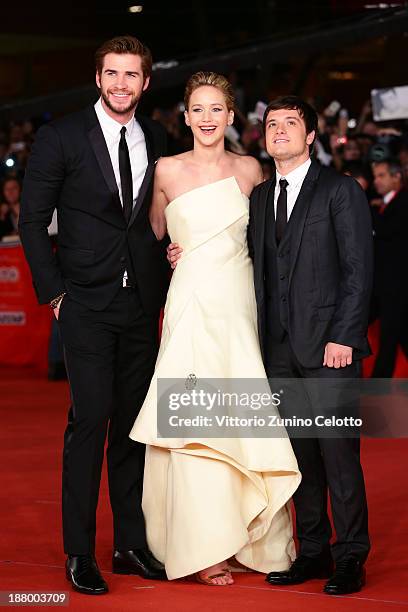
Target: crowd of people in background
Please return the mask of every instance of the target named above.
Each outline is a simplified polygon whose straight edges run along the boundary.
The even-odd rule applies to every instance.
[[[405,272],[406,242],[408,231],[408,120],[374,122],[370,100],[364,104],[359,114],[354,115],[334,101],[319,111],[319,134],[315,144],[314,154],[321,164],[335,167],[338,171],[354,177],[365,191],[372,210],[375,251],[375,271],[372,314],[372,320],[379,318],[381,324],[380,345],[373,376],[390,378],[394,371],[398,345],[408,357],[408,285]],[[0,127],[0,240],[17,238],[21,187],[27,161],[35,135],[36,122],[27,120]],[[274,171],[273,163],[266,151],[261,119],[265,105],[260,101],[254,110],[246,108],[244,92],[236,87],[237,106],[234,124],[227,133],[227,148],[242,155],[250,154],[261,162],[265,179],[270,178]],[[170,155],[191,149],[192,145],[191,131],[184,125],[183,104],[178,103],[168,108],[155,107],[151,116],[164,126],[168,135]]]

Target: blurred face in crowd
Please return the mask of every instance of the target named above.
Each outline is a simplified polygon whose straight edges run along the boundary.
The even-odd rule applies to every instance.
[[[11,127],[10,132],[10,141],[11,143],[15,142],[19,142],[24,140],[24,136],[22,127],[19,125],[15,125]]]
[[[105,57],[101,73],[96,72],[96,83],[101,92],[102,102],[105,110],[112,118],[122,123],[126,123],[136,108],[142,93],[146,90],[149,84],[149,78],[144,78],[140,56],[126,53],[122,54],[108,53]]]
[[[393,175],[390,172],[389,167],[387,163],[379,163],[373,165],[373,170],[374,182],[375,188],[378,193],[383,196],[392,191],[397,190],[401,188],[401,175],[397,173]]]
[[[194,138],[196,142],[203,146],[213,146],[224,140],[224,136],[227,126],[233,123],[234,114],[232,110],[228,110],[225,96],[221,90],[213,86],[203,85],[194,90],[190,96],[189,105],[185,112],[185,120],[187,125],[191,127]]]
[[[268,114],[265,124],[266,147],[269,154],[272,157],[278,162],[292,161],[299,165],[309,158],[309,145],[313,142],[315,135],[314,130],[309,134],[306,133],[306,127],[304,122],[297,109],[281,109],[277,110],[271,110]]]
[[[361,131],[362,134],[366,134],[370,136],[376,136],[378,132],[378,127],[375,123],[371,121],[368,121],[363,124]]]
[[[349,139],[344,145],[343,150],[343,159],[346,161],[350,161],[359,160],[361,157],[361,152],[357,142],[353,139]]]
[[[21,190],[18,181],[12,179],[5,182],[3,189],[4,197],[6,202],[11,206],[19,203],[20,197],[20,192]]]

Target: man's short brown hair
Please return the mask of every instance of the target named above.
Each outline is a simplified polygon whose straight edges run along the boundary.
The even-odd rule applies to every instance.
[[[266,130],[266,124],[269,112],[283,109],[296,110],[303,121],[305,125],[307,135],[314,131],[315,132],[315,136],[314,140],[316,139],[318,131],[318,117],[317,113],[313,107],[301,98],[295,95],[288,95],[284,96],[281,96],[271,101],[265,109],[263,117],[263,125],[264,133]],[[313,149],[314,141],[309,145],[309,152],[312,153]]]
[[[135,37],[127,35],[128,36],[118,36],[104,42],[96,51],[95,56],[96,69],[99,75],[102,73],[105,56],[110,53],[121,54],[131,54],[140,56],[143,73],[145,79],[151,75],[152,69],[152,56],[149,49]]]

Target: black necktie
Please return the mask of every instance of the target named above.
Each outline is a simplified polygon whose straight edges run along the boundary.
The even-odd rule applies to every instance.
[[[127,224],[129,223],[133,206],[133,184],[129,152],[125,136],[126,132],[126,128],[124,125],[121,129],[121,135],[119,145],[119,167],[121,182],[122,200],[124,216]]]
[[[280,190],[277,201],[276,222],[276,239],[278,246],[282,238],[287,222],[287,193],[286,189],[288,185],[287,179],[280,179],[279,183],[280,185]]]

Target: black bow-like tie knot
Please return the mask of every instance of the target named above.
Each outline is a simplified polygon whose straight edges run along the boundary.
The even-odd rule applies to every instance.
[[[133,206],[133,183],[130,159],[129,152],[126,140],[126,127],[124,126],[120,130],[119,154],[119,169],[121,181],[122,203],[124,216],[127,224],[129,223]]]
[[[276,239],[278,246],[282,238],[287,222],[287,193],[286,189],[288,185],[288,181],[284,178],[279,179],[280,190],[277,201],[276,220]]]

